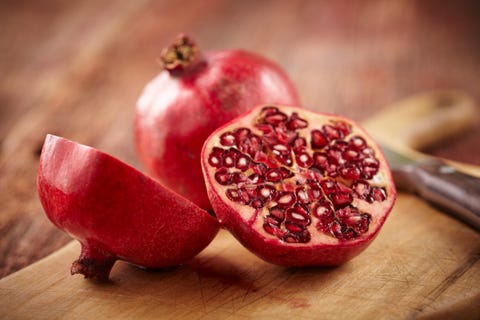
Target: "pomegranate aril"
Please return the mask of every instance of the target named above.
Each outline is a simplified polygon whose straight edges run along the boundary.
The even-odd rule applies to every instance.
[[[378,171],[378,168],[374,167],[364,166],[366,167],[363,167],[361,171],[362,171],[362,178],[368,180],[373,178]]]
[[[320,149],[325,147],[328,143],[327,139],[326,138],[323,133],[319,130],[312,130],[311,135],[311,145],[312,149]]]
[[[280,222],[282,222],[285,218],[285,209],[282,208],[278,206],[275,206],[269,209],[269,216]]]
[[[248,193],[245,189],[241,188],[242,189],[229,189],[226,191],[226,195],[230,200],[246,205],[250,204],[251,199]]]
[[[304,168],[308,168],[313,165],[313,160],[311,157],[308,153],[304,152],[305,153],[300,153],[295,155],[296,162],[300,167]]]
[[[334,180],[325,179],[325,180],[320,181],[320,184],[324,193],[327,195],[329,195],[333,193],[338,191],[339,189],[337,182]]]
[[[261,175],[265,175],[268,169],[268,168],[265,164],[261,163],[254,163],[251,167],[254,172],[255,173]]]
[[[214,147],[211,152],[208,159],[209,164],[213,167],[218,168],[223,166],[223,160],[224,150],[220,148],[216,147]]]
[[[343,140],[336,140],[331,146],[330,148],[336,150],[343,152],[343,151],[347,150],[347,149],[349,146],[347,142]],[[339,153],[340,155],[342,154],[340,153]]]
[[[246,175],[240,172],[235,172],[233,173],[232,174],[232,182],[238,184],[244,183],[247,182],[247,179]]]
[[[370,194],[370,186],[366,181],[360,180],[352,184],[352,190],[354,191],[354,195],[355,195],[360,199],[366,200],[369,196]]]
[[[298,224],[294,222],[288,221],[286,221],[285,224],[285,228],[292,233],[299,233],[305,230],[305,227]]]
[[[275,223],[264,222],[263,227],[266,232],[279,238],[283,238],[285,234],[285,232]]]
[[[236,144],[236,139],[234,134],[230,132],[226,132],[220,136],[220,143],[224,146],[235,146]]]
[[[265,106],[267,107],[263,107],[261,111],[260,117],[263,117],[274,114],[279,113],[279,109],[277,107],[271,106]]]
[[[310,198],[309,193],[306,187],[298,187],[296,190],[296,197],[298,202],[300,203],[307,204],[311,203],[311,199]]]
[[[309,234],[308,230],[304,230],[304,231],[296,233],[294,232],[290,232],[286,233],[283,237],[283,241],[289,243],[306,243],[310,241],[311,237],[310,232]]]
[[[360,178],[361,174],[361,172],[357,165],[353,164],[354,163],[350,163],[340,168],[339,171],[342,178],[349,180],[356,180]]]
[[[295,204],[293,208],[291,208],[287,209],[286,214],[286,221],[288,221],[293,222],[302,226],[308,226],[311,222],[309,210],[305,205],[297,203],[298,204]]]
[[[235,166],[236,158],[238,153],[239,152],[235,149],[232,148],[224,152],[223,161],[223,165],[228,168],[231,168]]]
[[[321,187],[318,183],[314,182],[311,182],[307,185],[309,185],[308,196],[311,202],[316,201],[322,198],[323,196],[322,188]]]
[[[351,133],[351,126],[348,124],[342,121],[339,121],[334,123],[334,127],[339,131],[340,131],[343,136],[346,136]]]
[[[215,179],[219,184],[224,185],[228,185],[232,183],[232,174],[225,168],[220,168],[215,174]]]
[[[315,152],[313,155],[313,166],[318,169],[322,172],[325,171],[329,164],[327,154],[322,152]]]
[[[291,192],[279,192],[281,193],[277,193],[277,196],[275,200],[276,201],[278,206],[281,207],[286,208],[290,207],[295,203],[296,199],[295,194]]]
[[[249,183],[254,184],[263,183],[264,181],[264,180],[263,176],[256,173],[254,173],[249,176],[248,175],[248,179]]]
[[[306,150],[307,144],[305,139],[301,137],[297,137],[292,143],[292,150],[296,153],[305,152]]]
[[[335,207],[338,208],[344,207],[349,204],[353,201],[352,195],[351,194],[346,192],[340,191],[341,192],[337,192],[330,194],[330,198]]]
[[[268,201],[274,198],[276,193],[276,190],[274,186],[265,184],[267,185],[261,185],[256,188],[257,197],[263,199],[264,201]]]
[[[285,167],[281,167],[278,169],[283,179],[285,179],[290,178],[294,176],[294,173],[286,168]]]
[[[379,187],[372,187],[371,190],[370,196],[372,201],[378,201],[380,202],[385,200],[386,198],[386,193],[384,189]]]
[[[351,138],[350,137],[349,144],[353,149],[358,151],[362,150],[366,147],[366,143],[364,139],[362,137],[358,136],[355,136]]]
[[[251,163],[251,159],[247,156],[243,154],[240,153],[237,155],[235,167],[243,172],[244,171],[245,171],[250,167]]]
[[[276,113],[265,116],[264,121],[268,124],[276,126],[283,122],[284,122],[289,118],[284,113],[278,112]]]
[[[258,209],[264,207],[265,203],[266,202],[261,199],[260,199],[256,198],[258,199],[253,199],[250,204],[251,207]]]
[[[359,159],[360,157],[360,153],[352,148],[352,149],[345,150],[342,154],[342,158],[346,160],[347,161],[355,161]]]
[[[283,178],[279,168],[274,168],[276,169],[270,169],[265,175],[265,177],[266,181],[275,182],[280,182]]]
[[[286,125],[289,130],[294,130],[306,128],[308,126],[308,122],[298,116],[298,113],[292,113],[292,114],[289,120]]]
[[[330,125],[324,125],[323,127],[323,131],[324,135],[328,142],[329,141],[330,141],[338,139],[343,138],[343,133],[335,128],[334,126]]]
[[[264,134],[268,134],[274,132],[274,129],[272,125],[265,123],[259,123],[255,126]]]

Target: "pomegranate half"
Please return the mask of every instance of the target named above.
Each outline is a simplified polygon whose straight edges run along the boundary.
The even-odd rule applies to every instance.
[[[194,42],[185,35],[180,35],[175,43],[163,50],[160,59],[164,69],[146,86],[137,103],[134,125],[134,132],[137,155],[147,171],[169,188],[189,199],[206,210],[210,210],[211,206],[206,193],[200,162],[200,152],[206,137],[221,125],[246,112],[253,106],[266,103],[275,103],[298,105],[299,101],[295,88],[284,72],[279,66],[265,58],[250,52],[239,50],[210,51],[202,53]]]
[[[377,234],[391,210],[396,198],[396,192],[389,167],[380,149],[368,134],[356,123],[341,116],[316,113],[299,108],[269,105],[257,107],[240,117],[216,130],[205,142],[202,152],[202,165],[209,197],[220,223],[234,235],[244,246],[263,259],[272,263],[287,266],[336,265],[346,262],[364,250]]]
[[[57,136],[47,135],[40,158],[37,182],[39,197],[48,218],[59,228],[66,232],[81,243],[82,248],[80,257],[72,265],[71,274],[79,273],[88,278],[106,280],[114,263],[118,258],[136,265],[149,268],[163,268],[177,265],[195,256],[212,241],[219,229],[217,220],[188,200],[173,192],[131,167],[108,155],[90,147],[73,142]]]

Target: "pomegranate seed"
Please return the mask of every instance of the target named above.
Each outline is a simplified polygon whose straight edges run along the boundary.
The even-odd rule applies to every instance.
[[[323,196],[322,188],[321,187],[318,183],[314,182],[312,182],[308,184],[310,188],[309,188],[308,192],[308,196],[311,201],[316,201],[322,198]]]
[[[273,235],[279,238],[283,238],[285,234],[285,232],[280,229],[276,224],[265,222],[263,225],[264,230],[268,233]]]
[[[268,168],[265,164],[261,163],[256,163],[251,167],[255,174],[256,173],[262,175],[263,175],[267,172]]]
[[[295,194],[291,192],[281,192],[277,194],[276,203],[277,201],[278,206],[287,208],[291,206],[295,203],[296,199]]]
[[[324,135],[328,142],[329,141],[336,140],[336,139],[343,138],[343,134],[341,132],[331,125],[324,125],[323,127],[323,131]]]
[[[264,123],[259,123],[261,124],[256,124],[256,127],[264,134],[268,134],[274,132],[274,129],[272,125]]]
[[[214,176],[216,181],[220,184],[223,185],[228,185],[232,183],[232,174],[228,172],[229,171],[225,168],[220,168],[215,174]]]
[[[306,140],[303,138],[299,137],[295,139],[292,144],[292,148],[295,153],[305,152],[306,146]]]
[[[346,141],[340,140],[336,140],[331,146],[332,149],[343,152],[344,151],[349,147],[349,145]]]
[[[338,185],[336,181],[327,179],[325,180],[320,181],[320,184],[323,190],[326,195],[329,195],[333,193],[338,191]]]
[[[325,147],[328,143],[327,139],[326,138],[322,132],[318,130],[312,130],[311,135],[311,145],[312,149],[320,149]]]
[[[343,158],[348,161],[351,161],[358,160],[360,156],[360,153],[357,151],[353,149],[348,149],[342,153],[342,158]]]
[[[371,193],[370,195],[373,201],[378,201],[380,202],[385,200],[386,198],[386,193],[384,189],[379,187],[374,187],[371,189]]]
[[[298,202],[305,204],[309,204],[311,201],[309,194],[306,188],[307,187],[298,187],[296,190],[296,197]]]
[[[265,175],[266,180],[272,182],[279,182],[283,179],[280,169],[276,168],[274,169],[270,169]]]
[[[341,192],[336,192],[330,195],[330,199],[331,199],[333,203],[336,208],[340,208],[345,206],[349,204],[353,201],[352,196],[351,194],[346,192],[340,191]]]
[[[269,215],[276,219],[276,220],[280,222],[284,220],[285,218],[285,213],[284,209],[278,206],[275,206],[269,209]]]
[[[298,113],[293,112],[289,120],[286,125],[288,129],[293,130],[302,129],[307,127],[308,126],[308,122],[305,120],[299,117],[298,114]]]
[[[238,184],[243,183],[247,181],[247,177],[242,173],[238,172],[234,172],[233,174],[232,172],[232,182]]]
[[[267,107],[263,107],[261,111],[261,116],[263,117],[274,114],[279,113],[279,109],[277,107],[271,106],[265,106]]]
[[[294,173],[287,169],[288,168],[281,167],[280,166],[279,171],[283,179],[285,179],[290,178],[294,176]]]
[[[362,150],[366,147],[366,143],[364,139],[362,137],[358,136],[353,136],[355,137],[350,138],[349,143],[350,147],[351,145],[353,149],[358,151]]]
[[[292,233],[299,233],[305,230],[305,227],[302,226],[296,223],[290,221],[286,221],[285,224],[285,228]]]
[[[263,200],[259,199],[255,199],[251,201],[250,206],[256,209],[262,208],[265,204],[265,202]]]
[[[305,205],[298,203],[297,202],[293,208],[287,209],[286,214],[286,221],[294,222],[295,223],[305,227],[309,225],[311,222],[309,210]]]
[[[256,173],[252,173],[248,178],[248,181],[252,184],[264,183],[262,182],[264,181],[263,176],[262,176]]]
[[[220,143],[224,146],[232,146],[236,145],[236,140],[234,134],[230,132],[226,132],[220,136]]]
[[[257,197],[263,199],[263,200],[268,201],[275,197],[276,190],[274,186],[270,185],[261,185],[256,188],[257,196]]]
[[[313,215],[319,218],[326,216],[330,216],[330,214],[333,218],[333,209],[328,201],[324,199],[322,199],[316,204],[315,205],[313,211]]]
[[[353,189],[355,195],[360,199],[366,200],[367,198],[370,194],[370,188],[369,184],[365,181],[361,180],[359,180],[352,185],[352,191]]]
[[[351,133],[351,125],[348,124],[342,121],[339,121],[334,123],[334,127],[339,131],[341,132],[343,136],[346,136]]]
[[[251,161],[249,157],[245,155],[241,154],[237,159],[235,167],[243,172],[244,171],[246,171],[250,166]]]
[[[223,166],[223,158],[224,150],[220,148],[216,147],[214,147],[211,152],[208,159],[209,163],[212,167],[218,168],[222,166]]]
[[[341,176],[345,179],[350,180],[356,180],[360,178],[361,174],[361,172],[357,165],[353,164],[354,163],[350,163],[345,166],[341,168],[340,169],[339,171]]]
[[[284,242],[291,243],[306,243],[310,241],[311,237],[309,232],[307,231],[309,230],[305,230],[302,232],[298,233],[290,232],[284,235],[283,240]]]
[[[276,126],[280,124],[281,123],[286,121],[288,117],[284,113],[278,112],[276,113],[265,116],[264,121],[269,124]]]
[[[309,154],[305,152],[306,153],[301,153],[297,154],[295,158],[297,163],[300,167],[307,168],[308,168],[313,165],[313,160]]]
[[[321,172],[325,171],[328,166],[328,158],[326,154],[327,153],[319,152],[315,152],[313,155],[313,162],[314,167],[319,169]]]

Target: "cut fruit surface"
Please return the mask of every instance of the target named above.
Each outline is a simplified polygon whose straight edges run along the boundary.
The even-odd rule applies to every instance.
[[[335,265],[345,262],[364,250],[381,228],[395,201],[396,193],[390,170],[382,153],[374,141],[358,124],[342,116],[316,113],[299,108],[269,105],[258,107],[215,131],[207,140],[202,151],[202,164],[209,197],[220,223],[229,230],[249,249],[262,258],[276,264],[296,266],[311,265]]]

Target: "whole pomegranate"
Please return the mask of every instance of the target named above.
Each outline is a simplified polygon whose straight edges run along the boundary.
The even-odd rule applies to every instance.
[[[258,55],[240,50],[213,51],[202,54],[194,42],[184,35],[180,35],[173,45],[163,50],[160,58],[164,70],[146,86],[137,103],[134,130],[136,150],[141,161],[151,175],[157,178],[166,186],[186,197],[204,209],[210,210],[211,206],[208,200],[202,174],[200,162],[200,152],[205,140],[215,129],[258,104],[269,103],[278,103],[290,105],[299,105],[298,97],[293,85],[282,70],[274,63]]]
[[[269,106],[258,107],[216,130],[206,141],[202,151],[202,164],[209,197],[220,223],[227,229],[247,248],[270,263],[291,266],[324,265],[338,265],[352,258],[364,250],[380,230],[396,199],[396,192],[389,167],[380,149],[364,130],[351,120],[337,115],[321,114],[293,107]]]
[[[220,229],[217,220],[188,200],[173,192],[129,166],[110,156],[92,148],[52,135],[47,135],[40,158],[37,182],[39,196],[44,209],[49,219],[59,228],[78,240],[82,247],[79,259],[74,262],[71,269],[72,274],[79,273],[88,278],[106,280],[115,261],[119,259],[144,267],[155,268],[175,266],[193,257],[208,245]]]

